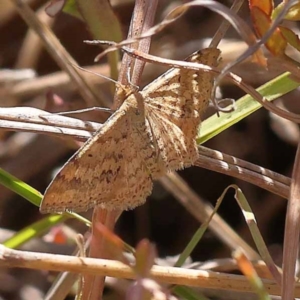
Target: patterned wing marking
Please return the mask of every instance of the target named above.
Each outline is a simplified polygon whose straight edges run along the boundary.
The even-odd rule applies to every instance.
[[[160,154],[164,162],[165,166],[168,170],[177,170],[192,165],[198,156],[197,149],[195,141],[198,127],[200,124],[200,114],[207,107],[213,83],[213,75],[207,72],[183,69],[172,69],[147,86],[141,93],[145,100],[146,113],[158,144]],[[220,54],[220,50],[213,48],[209,48],[200,51],[189,58],[188,61],[199,62],[208,65],[213,66],[217,65],[218,58]],[[158,178],[160,174],[153,174],[153,178]]]
[[[152,180],[150,175],[146,169],[145,164],[137,154],[139,151],[138,145],[147,143],[147,141],[140,141],[142,136],[137,137],[131,122],[134,109],[125,102],[121,107],[102,127],[63,167],[56,176],[46,191],[40,209],[44,213],[51,212],[76,211],[76,212],[85,211],[94,206],[99,205],[107,209],[127,209],[132,208],[143,203],[152,190]],[[140,139],[135,141],[136,137]]]

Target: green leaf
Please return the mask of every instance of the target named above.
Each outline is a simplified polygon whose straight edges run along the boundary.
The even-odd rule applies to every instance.
[[[293,5],[288,11],[284,18],[284,19],[292,21],[299,21],[300,19],[300,3],[296,3],[298,4]],[[272,14],[272,19],[274,20],[282,10],[285,4],[285,1],[282,1],[274,10]]]
[[[228,188],[226,188],[220,197],[219,197],[212,213],[209,217],[200,227],[195,233],[192,238],[179,257],[177,261],[174,266],[175,267],[181,267],[189,256],[190,256],[192,252],[199,242],[207,229],[211,220],[216,213],[218,209],[221,204],[224,197],[226,193]]]
[[[93,38],[97,40],[106,40],[118,42],[122,41],[122,32],[120,23],[111,6],[109,1],[90,0],[89,1],[83,0],[76,0],[80,13],[86,24]],[[118,70],[119,54],[118,50],[113,52],[109,52],[107,56],[111,71],[110,77],[116,81],[118,77]],[[116,89],[113,85],[113,91]]]
[[[280,25],[280,29],[282,34],[289,44],[293,47],[299,51],[300,51],[300,43],[299,36],[292,31],[291,29],[281,26]]]
[[[15,235],[7,240],[3,243],[6,247],[13,248],[18,248],[23,244],[27,242],[33,238],[41,235],[55,225],[60,223],[64,221],[71,216],[65,215],[48,215],[48,216],[41,220],[37,222],[32,224],[16,233]]]
[[[42,194],[35,189],[30,186],[12,175],[0,168],[0,184],[1,184],[8,188],[29,201],[33,204],[39,207],[42,199]]]
[[[201,131],[197,140],[197,144],[201,144],[212,138],[251,114],[260,108],[262,106],[249,95],[245,95],[245,96],[236,101],[236,109],[231,113],[220,113],[220,118],[216,114],[202,122]],[[279,76],[260,87],[257,90],[261,95],[265,97],[270,101],[274,100],[280,97],[297,88],[300,84],[297,82],[290,79],[290,73],[287,72]]]
[[[181,299],[192,300],[208,300],[210,299],[206,297],[198,292],[198,291],[196,292],[193,288],[185,286],[176,286],[172,288],[172,292]]]
[[[17,178],[0,168],[0,183],[17,194],[21,196],[33,204],[39,207],[41,203],[43,196],[41,193],[24,182]],[[66,213],[64,214],[74,218],[75,218],[81,222],[85,223],[88,226],[92,225],[90,221],[75,213]]]

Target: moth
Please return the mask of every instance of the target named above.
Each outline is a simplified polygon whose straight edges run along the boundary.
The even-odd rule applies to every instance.
[[[104,124],[69,160],[58,173],[45,192],[40,209],[42,213],[71,211],[78,212],[85,211],[95,206],[99,206],[108,210],[119,209],[124,210],[131,209],[144,203],[152,191],[154,181],[169,172],[189,167],[197,160],[198,156],[196,141],[197,131],[201,121],[200,114],[204,111],[208,104],[213,84],[213,74],[199,70],[177,69],[170,69],[140,91],[129,92],[121,106]],[[187,60],[193,62],[197,62],[211,66],[217,66],[220,50],[213,48],[207,48],[193,54]]]

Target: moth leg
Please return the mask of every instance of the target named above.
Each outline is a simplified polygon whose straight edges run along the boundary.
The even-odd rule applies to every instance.
[[[128,66],[126,74],[128,83],[129,83],[132,93],[138,92],[140,88],[139,86],[134,84],[131,80],[131,66]]]
[[[161,152],[158,146],[158,144],[155,134],[154,136],[154,131],[151,123],[147,115],[146,118],[148,122],[151,132],[153,143],[155,150],[156,154],[156,158],[157,162],[159,161],[159,157],[161,154]]]
[[[75,114],[79,114],[91,111],[97,111],[106,112],[110,114],[112,114],[116,111],[114,110],[109,108],[99,107],[89,107],[91,108],[87,108],[78,110],[62,112],[55,113],[55,114],[60,115],[66,115]]]
[[[150,134],[148,131],[147,134],[150,142],[151,140],[151,145],[153,145],[154,149],[154,154],[150,159],[154,160],[157,167],[153,168],[153,161],[150,167],[147,164],[147,159],[149,158],[148,156],[145,161],[145,158],[146,157],[141,157],[141,161],[142,161],[149,174],[153,180],[162,176],[165,172],[162,168],[163,164],[160,163],[160,159],[161,157],[161,162],[163,162],[163,158],[161,156],[161,149],[159,148],[157,140],[153,130],[152,124],[151,124],[147,115],[146,114],[145,118],[148,122],[149,130],[150,128]],[[138,128],[140,127],[136,126],[136,133],[142,137],[144,136],[143,132]]]

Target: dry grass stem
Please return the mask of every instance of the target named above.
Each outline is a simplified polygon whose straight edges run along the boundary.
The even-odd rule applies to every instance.
[[[22,46],[18,54],[15,65],[15,69],[29,68],[33,68],[37,67],[38,61],[40,57],[41,53],[43,49],[43,45],[41,40],[39,36],[32,30],[28,30],[23,42]],[[45,6],[42,6],[36,13],[37,18],[44,24],[50,28],[51,28],[54,23],[54,19],[49,17],[45,12]]]
[[[199,222],[203,223],[213,214],[213,209],[211,205],[204,202],[186,183],[177,173],[171,173],[166,176],[160,179],[161,183]],[[238,247],[242,248],[248,256],[250,258],[253,260],[258,260],[260,257],[256,251],[255,251],[239,236],[236,233],[225,221],[220,215],[216,214],[213,218],[209,224],[209,229],[226,245],[232,250],[236,249]]]
[[[28,252],[10,249],[0,245],[0,265],[3,267],[11,267],[35,269],[39,270],[66,271],[85,274],[108,276],[118,278],[135,279],[136,275],[131,268],[117,261],[109,260],[70,256]],[[177,284],[198,287],[204,287],[210,289],[223,289],[237,291],[249,292],[253,291],[246,277],[237,275],[225,274],[209,271],[194,270],[181,268],[154,266],[151,271],[151,277],[159,282],[170,284]],[[263,280],[264,287],[270,295],[280,295],[280,287],[274,281],[268,280]],[[294,297],[300,297],[300,285],[296,284]]]
[[[151,280],[179,298],[180,285],[187,292],[202,292],[207,297],[240,299],[244,297],[259,297],[245,276],[237,275],[238,267],[235,261],[227,258],[229,251],[239,248],[247,257],[247,270],[256,271],[268,294],[287,300],[300,297],[300,285],[295,274],[298,256],[300,224],[299,187],[300,177],[299,148],[294,162],[294,147],[298,143],[300,119],[297,88],[286,96],[286,89],[295,87],[300,77],[299,66],[293,63],[299,52],[293,56],[291,46],[285,52],[292,60],[275,56],[261,47],[275,31],[285,32],[276,26],[283,22],[286,13],[296,0],[282,1],[280,8],[272,16],[272,21],[260,39],[256,39],[257,23],[250,24],[249,10],[241,9],[242,0],[232,0],[230,9],[220,1],[195,0],[186,3],[144,0],[128,1],[110,1],[105,0],[77,1],[77,10],[66,6],[59,16],[57,10],[51,20],[44,12],[44,0],[4,0],[4,8],[0,12],[0,39],[3,45],[0,51],[0,63],[5,69],[0,70],[0,92],[2,100],[0,110],[0,160],[5,180],[9,178],[7,172],[20,179],[18,187],[23,188],[22,181],[43,192],[54,171],[54,166],[61,164],[74,148],[89,140],[58,174],[45,193],[41,211],[81,210],[97,205],[93,213],[92,236],[88,230],[80,257],[35,252],[45,250],[27,243],[21,248],[28,251],[13,250],[0,245],[0,266],[4,280],[0,287],[0,299],[6,292],[6,277],[21,290],[7,293],[12,298],[20,300],[26,287],[38,285],[37,281],[28,284],[29,268],[44,282],[38,291],[44,293],[48,271],[63,272],[44,299],[65,298],[78,277],[82,282],[82,299],[101,300],[106,276],[113,278],[117,296],[130,294],[133,284],[137,286],[149,276],[151,265]],[[237,155],[241,159],[194,144],[202,114],[210,99],[229,99],[241,97],[245,92],[269,111],[260,110],[213,140],[213,147]],[[29,214],[22,212],[25,199],[17,199],[22,192],[6,189],[5,182],[0,187],[1,228],[25,228],[10,238],[15,244],[24,243],[23,233],[32,228],[27,224],[39,217],[35,206]],[[123,239],[138,247],[129,254],[119,245],[119,255],[128,258],[128,265],[121,263],[107,243],[120,238],[102,231],[101,222],[112,232],[118,219],[117,229]],[[60,224],[45,236],[51,253],[72,253],[69,244],[54,245],[57,239],[71,239]],[[82,44],[88,38],[96,40],[114,40],[97,58],[109,53],[104,64],[86,67],[87,71],[77,66],[76,59],[82,65],[90,65],[98,49]],[[211,53],[222,50],[222,63],[216,68],[217,54],[212,55],[214,62],[204,59],[188,61],[178,60],[200,48],[205,48],[210,44]],[[241,208],[225,200],[218,210],[227,188],[212,209],[215,200],[222,191],[224,183],[236,188],[236,199]],[[118,80],[124,87],[116,92],[113,102],[108,79],[98,74],[116,78],[120,69]],[[61,115],[54,113],[98,107],[100,102],[103,107],[114,107],[110,113],[97,110]],[[153,240],[161,257],[155,258],[156,252],[140,246],[142,237]],[[141,204],[153,190],[146,205],[132,213],[121,214],[123,210]],[[233,105],[224,106],[227,102],[216,101],[215,106],[220,112],[232,110]],[[75,232],[87,230],[84,224],[68,219]],[[190,98],[189,93],[199,107],[177,104]],[[270,102],[276,95],[267,89],[272,86],[281,96],[278,102]],[[182,173],[186,181],[173,171],[183,169],[192,165],[192,169]],[[192,124],[186,112],[194,112],[198,123]],[[149,263],[146,275],[138,273],[144,263]],[[131,18],[128,38],[122,41],[121,35],[128,27]],[[292,179],[260,166],[261,165],[288,175],[293,171]],[[117,49],[124,52],[122,64],[118,62],[119,52],[110,52]],[[170,74],[158,77],[168,67],[176,68]],[[213,95],[221,79],[220,96]],[[196,246],[203,234],[203,227],[210,229]],[[273,268],[280,273],[276,284]],[[284,79],[285,85],[276,86],[278,80]],[[224,39],[225,34],[230,38],[239,36],[243,39]],[[117,282],[126,280],[122,290]],[[275,77],[287,71],[290,76]],[[193,238],[187,243],[188,236],[195,231]],[[260,89],[265,98],[254,87],[263,85]],[[152,38],[151,50],[156,56],[148,54]],[[248,1],[252,19],[254,11]],[[146,68],[141,81],[141,74],[147,61]],[[34,238],[43,244],[44,238]],[[284,233],[284,252],[281,247]],[[285,233],[281,230],[285,219]],[[90,144],[99,145],[91,150]],[[219,176],[216,172],[233,177]],[[51,73],[59,67],[62,71]],[[145,82],[152,82],[143,89]],[[103,9],[109,13],[102,16]],[[207,172],[196,167],[214,171]],[[116,209],[119,201],[124,203]],[[249,163],[248,159],[260,165]],[[153,186],[155,180],[161,183]],[[199,230],[199,223],[205,223]]]
[[[13,85],[10,89],[6,91],[7,96],[11,96],[17,98],[19,102],[22,102],[22,99],[29,97],[33,97],[37,95],[46,93],[50,90],[60,91],[60,90],[68,92],[75,92],[76,88],[71,80],[69,76],[66,72],[59,71],[51,74],[28,80],[17,83]],[[92,85],[96,84],[99,85],[103,84],[107,84],[107,79],[87,73],[88,72],[82,72],[82,76]],[[109,73],[108,65],[98,66],[88,66],[85,68],[89,71],[102,74],[106,77]]]
[[[290,193],[289,200],[287,208],[285,229],[284,240],[283,261],[283,265],[282,288],[281,293],[282,299],[287,300],[294,298],[295,274],[299,251],[299,243],[300,221],[300,155],[300,142],[298,142],[298,146],[294,164],[294,166],[291,183]]]
[[[99,104],[96,96],[95,96],[93,91],[78,71],[72,66],[77,64],[75,60],[71,56],[64,48],[61,44],[57,38],[49,28],[37,18],[35,14],[27,4],[22,0],[11,0],[14,4],[19,13],[31,29],[35,31],[38,35],[46,48],[53,58],[57,63],[64,71],[68,73],[73,82],[77,87],[80,93],[86,102],[90,106],[95,106]]]
[[[290,183],[290,178],[287,177],[262,167],[250,163],[229,155],[210,149],[200,146],[199,151],[200,156],[194,165],[215,171],[237,178],[241,179],[265,189],[282,197],[286,199],[288,198],[289,189]]]
[[[210,42],[210,47],[218,47],[219,44],[224,37],[231,25],[227,20],[224,20],[219,27],[212,39],[211,44]],[[237,13],[240,9],[242,5],[245,2],[242,0],[234,0],[234,2],[230,8],[233,13]]]

